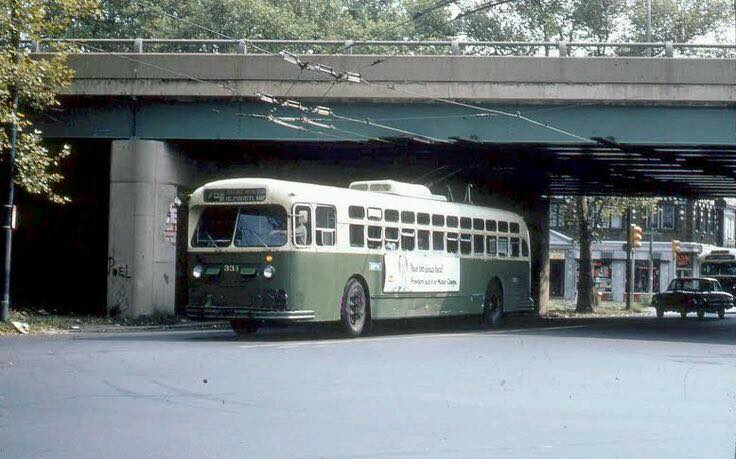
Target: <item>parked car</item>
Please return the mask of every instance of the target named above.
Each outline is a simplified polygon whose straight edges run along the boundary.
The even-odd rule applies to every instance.
[[[734,299],[733,295],[723,290],[718,280],[711,278],[678,278],[672,280],[667,291],[653,295],[651,305],[656,308],[657,317],[661,319],[666,311],[679,312],[681,317],[685,318],[689,312],[696,312],[698,319],[702,319],[706,313],[717,313],[720,320],[725,317],[725,310],[734,306]]]

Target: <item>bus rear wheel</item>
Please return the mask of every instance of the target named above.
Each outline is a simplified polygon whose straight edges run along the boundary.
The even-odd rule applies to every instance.
[[[485,297],[482,318],[482,325],[488,329],[500,327],[503,319],[503,292],[499,283],[494,281],[488,286]]]
[[[246,336],[254,334],[258,329],[260,327],[260,323],[256,321],[247,319],[235,319],[230,321],[231,328],[237,335],[242,336]]]
[[[361,282],[354,278],[350,278],[346,284],[341,301],[340,317],[342,326],[346,334],[350,337],[357,337],[367,331],[370,325],[370,314],[367,291],[363,286]]]

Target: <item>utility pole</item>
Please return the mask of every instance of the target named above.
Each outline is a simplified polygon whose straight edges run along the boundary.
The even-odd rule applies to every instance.
[[[16,74],[15,80],[10,89],[10,94],[12,102],[12,114],[9,128],[5,127],[9,144],[8,153],[5,159],[5,191],[4,196],[6,200],[3,206],[2,219],[2,232],[4,236],[2,274],[2,300],[0,300],[0,321],[7,321],[9,317],[12,241],[12,236],[14,220],[14,188],[15,160],[18,132],[17,118],[19,101],[18,79]],[[12,39],[15,51],[13,58],[14,64],[14,71],[17,72],[20,59],[20,33],[16,27]],[[17,11],[15,7],[11,7],[11,23],[17,24]]]
[[[654,237],[653,233],[650,233],[649,248],[648,271],[648,292],[649,294],[653,293],[653,268],[654,264],[653,257],[653,241]]]
[[[651,31],[652,19],[651,0],[646,0],[647,15],[646,28],[646,37],[647,43],[652,43],[652,38]],[[647,56],[652,57],[652,48],[647,46]]]
[[[632,249],[631,243],[632,237],[632,209],[629,205],[626,212],[627,227],[626,260],[626,271],[625,294],[626,308],[627,310],[631,309],[632,285],[631,279],[632,275],[631,257]]]

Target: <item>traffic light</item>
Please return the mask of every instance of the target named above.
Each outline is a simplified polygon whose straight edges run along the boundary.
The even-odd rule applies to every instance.
[[[634,224],[631,224],[629,234],[629,248],[635,249],[641,247],[642,235],[642,228]]]
[[[673,240],[671,241],[672,247],[672,252],[675,254],[679,253],[681,249],[679,240]]]

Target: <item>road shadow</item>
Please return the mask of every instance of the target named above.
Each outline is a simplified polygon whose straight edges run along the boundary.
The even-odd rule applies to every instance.
[[[534,316],[508,317],[501,328],[489,331],[482,328],[477,318],[407,319],[376,322],[368,337],[405,336],[440,334],[492,333],[569,338],[590,338],[721,344],[736,345],[736,313],[729,313],[724,320],[709,316],[702,320],[691,317],[684,319],[668,315],[663,319],[647,316],[622,317],[616,318],[594,317],[546,318]],[[285,327],[264,327],[253,335],[239,336],[229,330],[183,331],[157,331],[93,334],[80,334],[74,338],[82,340],[134,341],[166,341],[255,343],[331,340],[350,339],[345,337],[338,324],[301,324]]]

